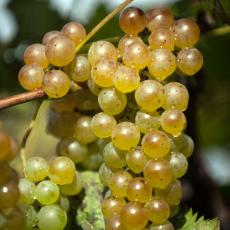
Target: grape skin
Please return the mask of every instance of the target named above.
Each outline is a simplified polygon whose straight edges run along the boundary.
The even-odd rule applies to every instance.
[[[125,50],[125,46],[126,47],[133,43],[134,42],[142,42],[141,38],[137,36],[132,36],[126,35],[124,36],[120,39],[118,44],[118,48],[120,55],[124,55],[123,54]]]

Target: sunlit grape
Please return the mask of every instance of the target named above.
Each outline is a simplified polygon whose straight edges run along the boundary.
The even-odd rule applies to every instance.
[[[107,220],[106,221],[105,226],[105,230],[125,230],[123,224],[122,224],[120,219],[120,215],[116,215],[114,216],[113,216]]]
[[[126,47],[134,42],[142,42],[141,38],[137,36],[132,36],[126,35],[122,37],[119,41],[118,45],[118,49],[121,55],[124,53],[125,47]]]
[[[56,36],[59,36],[63,34],[59,31],[55,30],[52,31],[50,31],[44,34],[42,41],[42,42],[45,46],[50,40]]]

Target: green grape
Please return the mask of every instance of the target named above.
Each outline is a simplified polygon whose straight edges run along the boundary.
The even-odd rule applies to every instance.
[[[89,116],[81,116],[77,121],[75,125],[75,129],[74,136],[80,143],[84,144],[88,144],[94,142],[97,138],[93,132],[92,131],[91,126],[91,122],[92,118]]]
[[[82,182],[82,180],[79,172],[75,171],[75,176],[72,183],[71,184],[61,185],[59,187],[61,192],[66,195],[71,196],[78,195],[76,194],[80,193],[83,187]]]
[[[164,199],[160,197],[154,196],[145,204],[145,207],[149,210],[150,216],[149,220],[150,219],[153,222],[157,224],[163,224],[166,222],[170,215],[170,208],[168,204]]]
[[[147,225],[149,217],[149,213],[147,209],[140,203],[136,202],[128,202],[121,210],[120,215],[121,221],[125,228],[125,229],[130,230],[141,230]]]
[[[153,112],[154,111],[162,106],[163,91],[163,87],[161,83],[157,81],[153,80],[146,80],[141,82],[140,86],[136,89],[135,94],[135,98],[138,105],[143,109],[149,112]]]
[[[182,139],[184,139],[181,147],[179,150],[180,152],[184,154],[186,158],[189,158],[192,154],[194,150],[194,143],[191,137],[185,134],[182,134],[184,138]]]
[[[45,180],[41,182],[40,182],[36,187],[34,191],[35,198],[43,205],[49,205],[55,203],[58,199],[60,194],[59,187],[53,182],[49,180]]]
[[[100,91],[100,87],[95,83],[91,76],[90,76],[87,81],[87,85],[91,93],[97,96],[98,96]]]
[[[25,178],[21,178],[18,185],[20,194],[19,202],[23,204],[29,205],[33,203],[35,199],[34,194],[34,193],[36,186],[33,182]]]
[[[102,163],[100,167],[98,172],[101,183],[105,186],[108,187],[108,185],[109,181],[113,174],[113,170],[115,169],[112,169],[104,163]]]
[[[49,97],[54,98],[59,98],[65,96],[68,92],[70,88],[70,80],[66,74],[63,71],[59,70],[52,70],[44,74],[43,87],[44,91]]]
[[[187,18],[183,18],[176,21],[173,27],[173,30],[175,38],[175,45],[180,48],[191,47],[193,47],[195,43],[199,40],[200,35],[200,31],[199,27],[196,22],[191,19]]]
[[[143,138],[142,141],[142,149],[144,153],[148,156],[152,158],[161,158],[168,154],[168,153],[170,149],[170,142],[169,138],[163,131],[157,130],[146,134]]]
[[[27,206],[21,206],[20,208],[22,211],[24,218],[23,228],[21,229],[26,230],[33,230],[36,225],[37,225],[38,219],[37,213],[34,207],[30,205],[31,206],[25,205]]]
[[[50,40],[56,36],[60,36],[63,34],[59,31],[53,30],[54,31],[50,31],[44,34],[42,41],[42,44],[46,45]]]
[[[119,215],[122,208],[126,203],[125,199],[113,197],[108,197],[103,200],[101,206],[102,212],[104,216],[104,218],[108,219],[109,218],[113,217],[115,215]]]
[[[10,139],[6,132],[4,131],[6,130],[0,129],[0,162],[4,160],[8,157],[8,154],[10,150]]]
[[[119,41],[118,45],[118,49],[120,53],[120,55],[123,55],[125,48],[126,47],[134,42],[142,42],[141,38],[137,36],[132,36],[126,35],[122,37]]]
[[[100,59],[99,61],[95,62],[93,66],[92,67],[91,74],[92,78],[97,85],[101,87],[109,87],[113,86],[113,81],[114,75],[116,68],[117,65],[115,61],[114,60],[106,59]]]
[[[92,170],[93,171],[98,170],[99,167],[103,161],[103,158],[101,152],[92,152],[94,153],[89,154],[87,158],[83,163],[83,167],[88,170]],[[89,151],[90,153],[90,150]]]
[[[98,114],[94,115],[91,121],[91,127],[92,131],[97,137],[102,138],[106,138],[111,136],[112,131],[116,125],[117,124],[116,119],[112,116],[102,112],[100,113],[96,113]]]
[[[173,53],[172,53],[166,49],[162,48],[160,49],[156,49],[151,52],[151,61],[148,66],[149,72],[158,80],[163,80],[169,76],[175,71],[177,66],[176,62],[176,58]]]
[[[111,191],[113,196],[122,198],[127,196],[127,189],[129,181],[132,179],[132,175],[125,171],[116,171],[112,176],[109,181],[109,187]]]
[[[64,25],[61,31],[63,31],[61,32],[75,44],[73,45],[78,45],[86,36],[86,31],[83,25],[79,23],[75,22],[69,22]]]
[[[129,201],[134,201],[142,203],[148,202],[147,201],[151,198],[152,194],[152,190],[146,181],[143,177],[136,177],[134,178],[133,178],[129,181],[127,189],[127,197]]]
[[[170,218],[174,217],[179,211],[180,210],[179,206],[170,206]]]
[[[160,116],[158,112],[156,111],[151,112],[140,111],[142,110],[138,111],[137,112],[135,118],[135,125],[139,128],[141,132],[145,134],[150,132],[151,131],[158,130],[160,127]]]
[[[163,189],[154,189],[154,194],[157,196],[163,197],[166,200],[169,205],[179,205],[180,202],[182,198],[183,193],[182,188],[181,182],[179,180],[175,180],[165,188]]]
[[[198,49],[194,48],[185,48],[187,49],[183,49],[178,53],[177,60],[177,64],[179,69],[184,73],[189,76],[193,75],[199,71],[202,68],[203,64],[203,58],[202,54]]]
[[[43,80],[44,76],[44,72],[42,67],[41,67],[36,64],[31,64],[27,65],[24,65],[20,70],[18,75],[18,79],[22,87],[27,90],[32,90],[37,89],[42,87]]]
[[[75,166],[72,160],[67,157],[55,157],[50,163],[48,172],[48,176],[52,182],[59,185],[63,185],[72,183],[75,176]]]
[[[46,45],[46,55],[50,63],[55,66],[62,67],[67,65],[71,63],[73,60],[75,56],[75,49],[74,45],[72,41],[66,37],[62,35],[57,35],[49,39],[49,40]]]
[[[90,47],[88,53],[88,58],[91,65],[93,65],[98,61],[102,59],[106,59],[110,60],[117,61],[118,57],[118,52],[114,45],[111,43],[107,41],[95,41],[97,42],[93,42],[93,43]]]
[[[161,125],[162,129],[168,133],[172,134],[175,137],[179,136],[182,133],[186,126],[186,118],[183,112],[179,110],[171,109],[173,110],[165,110],[161,115]]]
[[[128,67],[124,65],[119,65],[116,70],[113,78],[113,82],[116,89],[123,93],[128,93],[133,91],[137,89],[140,84],[140,77],[138,71],[132,68]]]
[[[48,164],[46,160],[44,158],[40,157],[32,157],[27,160],[25,168],[25,174],[28,179],[35,182],[41,181],[45,179],[47,177],[48,173]]]
[[[146,164],[143,170],[144,176],[144,177],[150,185],[154,188],[158,188],[162,189],[168,186],[171,182],[173,178],[173,172],[170,164],[167,160],[163,159],[150,159]]]
[[[67,215],[65,211],[56,205],[48,205],[43,207],[42,207],[38,213],[38,226],[40,230],[63,230],[65,227],[67,223]]]
[[[155,224],[150,225],[149,230],[174,230],[174,228],[171,222],[167,221],[168,222],[159,225]]]
[[[116,115],[121,113],[125,108],[127,104],[127,99],[126,95],[118,91],[114,88],[105,88],[100,91],[98,97],[98,102],[101,109],[106,113],[110,115]]]
[[[105,230],[125,230],[123,225],[122,224],[120,219],[120,215],[116,215],[114,216],[113,216],[110,218],[106,220],[105,225]]]
[[[128,166],[134,173],[138,174],[142,172],[144,167],[147,162],[147,158],[140,147],[137,147],[137,149],[130,151],[126,154],[126,162]]]
[[[67,212],[70,210],[70,205],[71,207],[70,201],[68,197],[68,196],[61,195],[59,201],[60,208],[61,208]]]
[[[163,103],[162,107],[166,110],[171,109],[175,109],[183,111],[187,109],[189,99],[189,95],[188,91],[184,85],[180,83],[176,82],[170,82],[164,86],[164,92]]]
[[[130,150],[137,147],[138,144],[140,140],[140,133],[139,128],[135,126],[136,125],[130,122],[119,122],[116,127],[113,129],[111,137],[112,141],[113,144],[118,148],[122,150]]]
[[[73,61],[70,65],[68,70],[68,74],[70,78],[76,82],[82,82],[87,81],[87,80],[90,76],[90,72],[91,70],[89,62],[87,58],[83,55],[77,55]]]

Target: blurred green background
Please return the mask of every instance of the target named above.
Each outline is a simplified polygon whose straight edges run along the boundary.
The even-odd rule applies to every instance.
[[[184,206],[192,206],[195,210],[210,218],[217,216],[221,219],[223,229],[230,229],[230,121],[230,26],[230,0],[185,0],[179,1],[161,0],[137,0],[132,3],[144,9],[148,9],[160,4],[171,5],[176,17],[192,17],[197,19],[203,35],[198,45],[204,56],[204,69],[193,79],[188,79],[188,87],[190,91],[190,106],[187,112],[188,124],[187,132],[194,138],[196,146],[195,155],[191,158],[189,171],[184,180],[185,196]],[[88,31],[94,26],[114,7],[121,1],[96,0],[0,0],[0,98],[25,91],[20,86],[17,80],[17,73],[23,64],[22,59],[23,51],[28,44],[40,42],[45,32],[52,30],[59,30],[67,21],[76,20],[83,23]],[[8,132],[14,136],[20,142],[24,133],[28,126],[37,102],[28,102],[28,103],[0,111],[0,119],[4,122]],[[117,18],[114,18],[101,30],[94,36],[94,40],[122,35],[117,22]]]

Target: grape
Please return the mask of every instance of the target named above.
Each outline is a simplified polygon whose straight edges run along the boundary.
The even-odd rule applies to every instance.
[[[105,88],[100,91],[98,97],[98,102],[101,109],[106,113],[110,115],[116,115],[122,112],[125,108],[127,104],[127,98],[125,94],[121,93],[114,88]]]
[[[27,65],[24,65],[20,70],[18,75],[18,79],[22,87],[27,90],[32,90],[37,89],[42,87],[43,80],[44,76],[44,73],[42,67],[41,67],[36,64],[31,64]]]
[[[185,134],[182,134],[184,138],[184,140],[180,149],[179,150],[180,152],[184,154],[186,158],[189,158],[192,154],[194,150],[194,143],[191,137]]]
[[[72,160],[71,160],[67,157],[55,157],[50,163],[49,167],[48,176],[52,182],[59,185],[63,185],[72,183],[75,175],[75,166]]]
[[[144,177],[151,186],[155,188],[159,188],[162,189],[166,187],[171,183],[173,176],[173,172],[170,164],[167,160],[163,159],[150,159],[146,164],[143,170],[144,176]]]
[[[56,36],[59,36],[63,34],[59,31],[53,30],[54,31],[50,31],[44,34],[42,41],[42,42],[45,46],[50,40]]]
[[[22,211],[24,215],[24,221],[23,228],[21,229],[26,230],[30,230],[35,229],[33,228],[37,225],[38,219],[37,213],[34,207],[30,205],[31,206],[21,206],[20,208]]]
[[[186,109],[188,105],[189,95],[188,91],[184,85],[180,83],[174,82],[170,82],[164,86],[164,90],[163,105],[162,107],[166,110],[169,109],[175,109],[183,111],[186,110]]]
[[[182,132],[184,129],[186,125],[186,118],[184,114],[179,110],[175,110],[175,109],[173,110],[165,110],[161,115],[161,126],[163,130],[171,134],[175,137],[179,136]]]
[[[18,188],[19,186],[20,197],[19,201],[20,203],[28,205],[33,203],[35,199],[34,195],[34,191],[36,187],[36,185],[31,181],[25,178],[21,178],[19,181]]]
[[[42,207],[38,213],[38,226],[40,230],[63,230],[65,227],[67,223],[67,217],[66,212],[56,205],[50,205]]]
[[[62,30],[61,30],[64,35],[68,38],[76,45],[78,45],[86,36],[86,32],[84,26],[82,24],[75,22],[71,22],[67,23],[63,26]]]
[[[148,38],[148,40],[149,44],[152,49],[157,49],[162,48],[166,49],[170,51],[173,51],[174,49],[174,36],[172,32],[172,31],[167,28],[162,27],[152,32]]]
[[[123,151],[118,149],[114,146],[112,142],[109,142],[104,148],[103,152],[103,156],[105,164],[110,167],[115,169],[119,169],[123,168],[126,164],[126,160],[125,159],[126,153]]]
[[[89,62],[87,58],[83,55],[77,55],[76,57],[70,65],[69,68],[68,73],[71,79],[77,82],[83,82],[87,80],[90,76],[90,72],[91,70]]]
[[[92,67],[91,74],[92,78],[97,85],[101,87],[110,87],[113,85],[113,81],[114,75],[116,68],[116,63],[114,60],[106,59],[100,59],[99,61],[95,62],[93,66]]]
[[[173,30],[175,38],[175,45],[180,48],[191,47],[193,47],[195,43],[199,40],[200,35],[200,31],[199,27],[196,22],[195,22],[191,19],[187,18],[183,18],[176,21],[173,27]]]
[[[70,204],[71,206],[70,201],[70,200],[67,196],[61,195],[59,201],[60,209],[61,207],[64,211],[68,212],[70,209]]]
[[[121,222],[120,217],[119,215],[114,215],[116,216],[113,216],[107,220],[106,221],[105,226],[105,230],[125,230],[124,227]]]
[[[7,164],[6,165],[5,161],[0,161],[0,167],[1,171],[0,180],[0,186],[6,183],[8,183],[6,182],[12,179],[17,179],[17,172],[13,169]]]
[[[132,177],[128,172],[124,171],[118,171],[113,174],[109,181],[109,187],[111,191],[113,196],[118,197],[126,197],[127,193],[127,189],[129,181],[133,178]]]
[[[44,74],[44,76],[43,85],[45,93],[50,97],[55,98],[59,98],[65,96],[68,92],[70,88],[70,80],[66,74],[63,71],[59,70],[52,70]]]
[[[142,141],[142,149],[144,153],[148,156],[152,158],[161,158],[168,154],[168,153],[170,149],[170,141],[167,135],[163,132],[159,130],[157,130],[146,134],[143,138]]]
[[[30,180],[36,182],[44,180],[47,177],[48,173],[48,164],[46,160],[44,158],[40,157],[32,157],[28,159],[26,163],[25,170],[26,177]]]
[[[145,15],[143,11],[139,8],[135,7],[128,7],[120,14],[119,23],[121,29],[127,34],[132,35],[136,35],[143,30],[144,30],[146,23]]]
[[[203,57],[201,53],[198,49],[194,48],[191,48],[187,49],[182,49],[178,54],[177,59],[177,63],[178,67],[181,71],[187,75],[193,75],[199,71],[202,68],[203,64]]]
[[[75,171],[75,175],[73,180],[71,184],[61,185],[59,187],[61,192],[66,195],[71,196],[78,195],[76,194],[80,193],[83,187],[82,182],[82,180],[79,172]]]
[[[95,83],[91,76],[90,76],[88,80],[87,81],[87,85],[91,93],[97,96],[98,96],[100,91],[100,87]]]
[[[103,161],[103,158],[101,152],[95,152],[92,147],[92,151],[89,149],[90,154],[89,154],[87,158],[83,163],[83,167],[87,169],[87,170],[91,170],[93,171],[98,170],[99,167]],[[92,143],[91,145],[93,145]]]
[[[90,47],[88,53],[88,58],[91,65],[93,65],[98,61],[102,59],[106,59],[116,61],[118,57],[118,52],[114,45],[111,43],[107,41],[96,41],[98,42],[93,42],[93,43]]]
[[[102,212],[104,216],[104,218],[108,219],[109,218],[114,217],[112,216],[120,214],[122,208],[126,203],[127,202],[123,199],[122,198],[108,197],[103,200],[101,206]]]
[[[91,126],[91,122],[92,118],[89,116],[81,116],[77,121],[75,125],[75,129],[74,136],[80,143],[85,144],[91,143],[95,141],[96,139],[96,137],[92,131]]]
[[[128,93],[134,91],[140,84],[140,77],[138,71],[134,69],[123,65],[119,65],[116,70],[115,74],[114,75],[113,82],[116,89],[123,93]]]
[[[152,51],[151,56],[151,61],[149,65],[148,66],[149,71],[155,78],[159,80],[163,80],[172,74],[176,69],[176,58],[173,53],[165,49],[161,48],[162,49],[157,49]]]
[[[113,144],[118,148],[122,150],[129,150],[136,147],[138,144],[140,140],[140,132],[138,128],[133,123],[129,122],[119,122],[116,127],[113,129],[111,137],[112,141]]]
[[[143,109],[147,111],[152,112],[161,107],[162,105],[163,90],[163,86],[158,82],[154,80],[144,80],[146,81],[142,81],[140,85],[135,92],[135,98],[138,105]]]
[[[152,193],[152,190],[148,184],[143,177],[137,177],[132,179],[131,179],[128,184],[127,191],[127,197],[129,201],[134,201],[138,202],[143,203],[147,202],[151,197]]]
[[[37,200],[43,205],[49,205],[54,203],[58,200],[59,196],[60,193],[59,188],[55,183],[49,180],[45,180],[41,182],[35,187],[34,194]]]
[[[120,216],[122,224],[124,225],[127,230],[141,230],[147,225],[149,217],[149,213],[147,209],[140,203],[136,202],[130,202],[126,204],[121,210]]]
[[[17,142],[13,138],[9,136],[10,145],[10,149],[8,153],[7,158],[4,160],[9,161],[10,161],[14,160],[17,156],[19,151],[19,147]]]
[[[145,205],[146,208],[149,209],[150,217],[149,219],[153,222],[157,224],[163,224],[166,222],[170,215],[170,208],[168,204],[163,198],[154,196],[156,197],[152,197]]]
[[[8,154],[10,150],[10,139],[6,132],[4,130],[0,129],[0,151],[1,149],[0,154],[0,162],[8,157]]]
[[[174,228],[171,222],[167,221],[168,222],[159,225],[153,224],[149,227],[149,230],[174,230]]]
[[[142,42],[141,38],[137,36],[130,36],[126,35],[122,37],[119,41],[118,45],[118,49],[121,55],[123,55],[125,48],[126,47],[134,42]]]
[[[102,163],[100,167],[98,172],[101,183],[105,186],[108,187],[108,185],[109,181],[113,174],[113,172],[111,168],[109,167],[104,163]]]
[[[46,45],[46,55],[50,63],[55,66],[62,67],[67,65],[71,62],[72,62],[75,56],[75,49],[74,45],[71,40],[66,37],[62,35],[57,35],[50,39]]]

